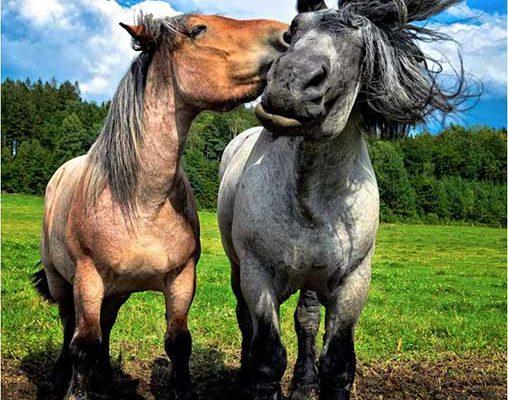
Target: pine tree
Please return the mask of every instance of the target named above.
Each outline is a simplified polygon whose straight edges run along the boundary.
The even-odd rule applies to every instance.
[[[68,160],[86,152],[85,146],[87,142],[88,136],[86,131],[77,115],[73,113],[65,117],[58,131],[58,136],[56,144],[54,159],[57,164],[61,165]]]

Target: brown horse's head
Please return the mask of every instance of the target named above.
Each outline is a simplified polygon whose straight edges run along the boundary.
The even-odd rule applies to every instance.
[[[149,54],[158,54],[167,59],[167,68],[171,70],[177,92],[184,102],[198,110],[210,109],[215,110],[224,110],[254,99],[260,94],[264,86],[266,72],[276,57],[288,47],[282,36],[287,29],[287,25],[279,22],[267,20],[237,20],[219,16],[191,14],[171,18],[155,19],[150,16],[142,16],[137,26],[122,25],[133,36],[135,48]]]

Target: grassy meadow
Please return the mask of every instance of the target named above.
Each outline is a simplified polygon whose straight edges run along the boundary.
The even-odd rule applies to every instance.
[[[460,359],[475,356],[482,358],[503,357],[506,347],[506,230],[486,227],[381,224],[373,265],[372,283],[368,301],[360,320],[356,338],[358,359],[363,363],[391,360],[399,362],[438,361],[452,357]],[[36,294],[29,281],[39,257],[38,249],[43,201],[41,197],[18,195],[2,195],[2,355],[4,361],[21,364],[27,360],[53,357],[62,340],[56,307],[44,303]],[[201,212],[202,240],[202,257],[198,267],[198,283],[197,294],[190,315],[190,327],[194,341],[193,363],[199,363],[202,357],[216,357],[226,366],[237,366],[239,358],[240,337],[235,318],[235,303],[229,284],[229,266],[222,249],[214,212]],[[132,296],[122,309],[112,335],[112,356],[128,368],[129,363],[147,362],[163,355],[164,319],[164,305],[162,295],[154,293],[140,293]],[[296,342],[292,315],[296,300],[294,296],[281,309],[283,339],[288,351],[289,365],[296,359]]]

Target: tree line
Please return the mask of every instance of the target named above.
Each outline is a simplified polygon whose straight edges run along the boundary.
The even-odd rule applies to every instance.
[[[506,227],[506,129],[495,129],[483,126],[467,128],[453,124],[437,135],[425,133],[395,141],[384,141],[368,138],[370,153],[378,181],[381,199],[381,217],[382,221],[441,222],[457,221]],[[1,144],[2,148],[2,191],[9,192],[43,194],[47,182],[58,167],[68,159],[86,153],[99,133],[109,108],[109,102],[97,103],[84,101],[81,97],[78,83],[64,82],[20,81],[7,79],[1,84],[2,106]],[[215,210],[218,187],[218,168],[222,152],[231,139],[244,130],[259,124],[252,110],[242,106],[228,113],[219,114],[207,112],[200,114],[192,125],[185,151],[183,163],[195,194],[199,209]]]

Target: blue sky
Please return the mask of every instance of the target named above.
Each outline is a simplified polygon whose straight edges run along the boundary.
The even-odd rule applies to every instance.
[[[184,12],[218,13],[238,18],[271,18],[289,22],[295,14],[295,0],[143,0],[3,0],[2,8],[2,78],[23,79],[27,78],[48,80],[54,77],[60,82],[67,79],[80,82],[83,97],[89,100],[103,101],[110,98],[135,53],[131,50],[128,36],[118,25],[119,21],[132,22],[134,15],[141,9],[161,16]],[[466,71],[483,81],[484,92],[477,106],[465,113],[453,117],[448,121],[466,124],[485,124],[499,127],[506,126],[507,113],[506,108],[506,58],[506,0],[467,0],[430,22],[431,26],[451,35],[459,44]],[[448,44],[423,48],[438,58],[448,57],[452,63],[457,64],[456,56],[458,48],[454,45]],[[327,0],[328,6],[334,6],[333,2]]]

